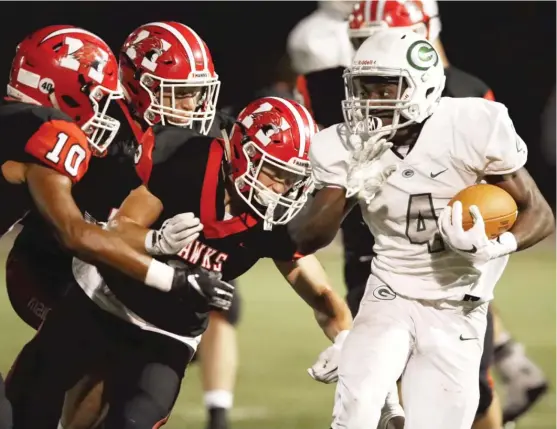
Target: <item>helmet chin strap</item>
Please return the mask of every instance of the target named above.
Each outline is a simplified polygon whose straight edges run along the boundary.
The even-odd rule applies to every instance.
[[[272,221],[274,217],[274,212],[277,206],[277,203],[273,197],[274,193],[268,190],[263,191],[259,191],[255,191],[254,199],[261,205],[266,208],[264,219],[264,230],[268,231],[272,230],[273,225]]]
[[[267,206],[264,219],[264,230],[267,231],[271,231],[273,227],[273,225],[272,221],[274,217],[274,212],[277,204],[274,201]]]
[[[225,129],[221,129],[221,135],[224,142],[225,155],[226,157],[227,162],[231,162],[231,146],[228,134]]]

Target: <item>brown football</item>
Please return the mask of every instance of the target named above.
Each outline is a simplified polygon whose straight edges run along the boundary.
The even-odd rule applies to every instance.
[[[494,239],[511,228],[516,220],[517,216],[517,206],[515,201],[509,193],[497,186],[488,184],[478,184],[467,187],[454,196],[449,203],[450,207],[457,200],[461,201],[463,208],[463,226],[464,230],[470,229],[473,225],[473,220],[468,209],[472,205],[476,205],[479,209],[485,223],[486,234],[490,239]]]

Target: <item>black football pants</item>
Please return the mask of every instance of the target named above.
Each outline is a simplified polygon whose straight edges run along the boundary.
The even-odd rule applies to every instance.
[[[143,330],[102,310],[87,297],[79,287],[74,287],[51,313],[33,339],[24,348],[13,367],[7,385],[7,394],[12,404],[14,416],[14,429],[56,429],[60,416],[65,392],[86,374],[103,374],[105,399],[109,404],[109,411],[104,425],[104,429],[151,429],[162,425],[170,413],[179,392],[181,381],[194,351],[190,347],[169,337]]]

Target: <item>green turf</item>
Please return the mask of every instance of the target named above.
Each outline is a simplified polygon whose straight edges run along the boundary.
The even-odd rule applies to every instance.
[[[242,321],[239,330],[241,361],[234,410],[232,414],[234,429],[324,429],[329,427],[334,388],[314,382],[305,371],[326,344],[326,340],[313,320],[312,313],[287,285],[270,262],[263,261],[242,278],[240,284],[244,300]],[[508,326],[519,340],[526,344],[529,353],[542,368],[551,380],[555,380],[555,249],[544,245],[538,250],[527,251],[513,257],[505,274],[496,291],[496,302]],[[203,427],[204,411],[202,406],[198,367],[194,364],[184,381],[182,392],[170,421],[165,427],[172,429],[199,429]],[[12,311],[3,288],[0,292],[0,323],[2,327],[0,370],[6,371],[19,348],[32,335],[32,331],[22,324]],[[555,429],[555,389],[553,385],[550,392],[518,425],[518,429]],[[320,257],[338,290],[343,291],[338,248],[321,253]],[[5,259],[1,251],[0,260]]]

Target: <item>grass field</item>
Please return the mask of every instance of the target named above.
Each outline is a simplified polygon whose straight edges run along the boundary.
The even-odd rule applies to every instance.
[[[314,382],[305,372],[327,342],[314,322],[311,311],[290,289],[270,262],[262,261],[241,279],[240,285],[244,301],[242,321],[239,330],[241,361],[234,409],[232,415],[234,429],[324,429],[329,427],[334,388]],[[553,383],[555,379],[556,348],[555,315],[555,247],[551,244],[542,244],[538,248],[513,256],[506,272],[496,291],[496,302],[508,326],[516,337],[526,345],[529,353],[542,368]],[[201,429],[204,424],[204,410],[202,406],[198,368],[195,364],[186,376],[181,394],[170,421],[165,427],[172,429]],[[0,323],[2,327],[2,348],[0,352],[0,370],[5,373],[19,349],[34,333],[17,318],[11,309],[4,288],[0,289]],[[518,429],[555,429],[555,384],[550,392],[518,425]],[[338,247],[324,250],[319,256],[338,290],[342,292],[341,265]],[[6,245],[0,249],[0,260],[4,260]],[[3,264],[0,275],[4,279]]]

